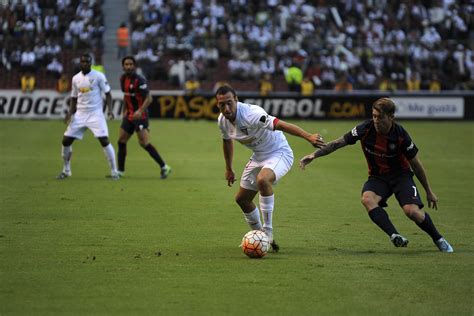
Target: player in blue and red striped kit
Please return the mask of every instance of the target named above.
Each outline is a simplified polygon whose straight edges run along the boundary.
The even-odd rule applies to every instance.
[[[133,56],[127,56],[122,59],[122,65],[124,72],[120,79],[121,88],[124,94],[124,99],[123,118],[119,133],[118,148],[118,173],[123,177],[125,170],[125,160],[127,152],[127,148],[126,144],[134,132],[136,131],[139,143],[161,167],[161,178],[164,179],[168,177],[171,171],[171,167],[166,164],[153,145],[149,141],[149,137],[148,107],[151,103],[152,99],[148,89],[146,79],[136,73],[136,62]]]
[[[372,105],[372,119],[360,124],[344,135],[313,153],[304,157],[300,161],[300,166],[303,170],[312,160],[329,154],[347,145],[352,145],[359,141],[368,164],[369,172],[369,178],[363,187],[361,200],[373,222],[379,226],[390,238],[395,247],[406,247],[409,241],[398,233],[383,207],[387,206],[387,200],[393,193],[407,217],[411,219],[424,231],[430,236],[441,252],[453,252],[453,249],[437,230],[428,213],[422,211],[423,205],[413,178],[414,173],[427,193],[428,206],[436,210],[438,199],[430,187],[425,170],[417,154],[418,149],[405,129],[400,125],[394,122],[395,104],[390,98],[380,98]]]

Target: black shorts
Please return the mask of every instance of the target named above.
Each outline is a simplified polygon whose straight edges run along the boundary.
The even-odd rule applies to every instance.
[[[123,118],[121,125],[121,127],[124,131],[130,135],[131,135],[136,131],[138,132],[142,130],[147,129],[148,131],[149,124],[148,119],[139,120],[135,120],[131,121],[126,118]]]
[[[379,206],[384,207],[388,206],[387,201],[390,196],[394,194],[401,207],[408,204],[417,204],[421,210],[424,206],[420,197],[420,193],[417,188],[412,175],[406,173],[396,176],[387,177],[381,176],[370,176],[363,187],[362,192],[371,191],[382,197],[382,200],[379,202]]]

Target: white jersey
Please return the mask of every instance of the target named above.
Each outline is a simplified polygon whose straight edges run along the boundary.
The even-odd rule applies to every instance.
[[[85,111],[102,110],[103,104],[102,93],[108,93],[111,89],[104,74],[95,70],[91,70],[88,74],[84,75],[82,71],[76,74],[72,79],[72,86],[71,97],[77,98],[77,109]]]
[[[292,154],[292,151],[283,132],[274,130],[274,126],[278,119],[266,113],[264,109],[256,105],[237,102],[236,118],[234,122],[229,121],[221,113],[218,118],[218,125],[224,139],[232,139],[237,141],[244,145],[253,151],[253,158],[261,161],[266,159],[273,154],[277,152],[287,152]]]

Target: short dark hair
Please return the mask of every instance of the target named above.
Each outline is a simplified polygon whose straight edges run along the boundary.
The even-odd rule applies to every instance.
[[[80,59],[84,59],[83,58],[88,60],[89,63],[92,63],[92,56],[90,54],[86,53],[82,54],[80,57]]]
[[[388,116],[393,117],[395,112],[395,105],[392,99],[385,97],[381,98],[380,98],[374,102],[372,108],[378,111],[383,113]]]
[[[122,58],[122,66],[123,66],[126,60],[132,60],[134,65],[136,65],[136,61],[134,57],[130,55],[128,56],[126,56]]]
[[[220,86],[217,90],[215,94],[216,96],[219,95],[224,95],[228,93],[229,92],[231,92],[234,97],[236,96],[236,93],[234,89],[229,85],[225,84],[225,85]]]

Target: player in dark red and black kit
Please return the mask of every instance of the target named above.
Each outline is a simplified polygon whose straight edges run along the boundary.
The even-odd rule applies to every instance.
[[[363,187],[361,201],[367,210],[370,218],[388,235],[396,247],[406,247],[408,243],[407,239],[400,235],[390,220],[385,210],[387,200],[393,193],[407,217],[411,219],[424,231],[428,233],[441,252],[453,252],[453,248],[440,234],[435,227],[428,213],[422,211],[423,205],[413,178],[414,173],[426,191],[428,206],[437,209],[438,199],[430,187],[425,170],[417,155],[418,149],[404,128],[400,125],[394,122],[395,104],[390,98],[380,98],[372,106],[372,119],[357,126],[343,136],[311,154],[304,157],[300,160],[300,166],[303,170],[312,160],[329,154],[347,145],[351,145],[359,141],[367,161],[369,169],[369,178]]]
[[[124,99],[123,118],[119,133],[118,148],[118,173],[123,177],[125,170],[125,160],[127,152],[127,142],[135,131],[137,134],[139,143],[161,167],[161,178],[164,179],[168,177],[171,172],[171,167],[165,163],[153,145],[149,141],[149,137],[148,107],[152,101],[145,78],[136,73],[136,62],[133,56],[127,56],[122,59],[122,65],[124,72],[120,79],[121,88],[124,94]]]

